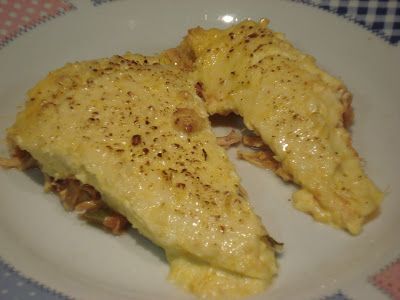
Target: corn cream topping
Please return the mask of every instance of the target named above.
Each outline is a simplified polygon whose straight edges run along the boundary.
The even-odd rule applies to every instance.
[[[165,250],[171,266],[170,279],[197,295],[205,297],[231,297],[256,293],[265,288],[277,271],[274,251],[267,233],[258,216],[254,214],[240,185],[240,181],[224,150],[219,146],[210,126],[203,102],[195,93],[194,85],[177,67],[165,65],[161,59],[128,54],[111,58],[69,64],[51,73],[30,90],[24,110],[18,114],[16,123],[8,130],[8,137],[12,145],[30,153],[40,166],[43,172],[55,179],[74,178],[95,188],[109,206],[126,217],[135,228]]]
[[[223,30],[215,29],[205,30],[201,28],[191,29],[179,49],[194,61],[193,76],[205,101],[209,114],[226,114],[233,112],[241,115],[247,127],[262,137],[263,141],[271,148],[284,171],[289,174],[300,188],[293,196],[294,206],[300,210],[312,215],[316,220],[346,229],[353,234],[358,234],[361,230],[363,223],[378,210],[383,195],[362,170],[360,159],[351,144],[351,137],[343,125],[349,118],[351,95],[341,81],[331,76],[317,67],[314,58],[297,50],[279,33],[274,32],[266,27],[267,21],[258,22],[245,21]]]

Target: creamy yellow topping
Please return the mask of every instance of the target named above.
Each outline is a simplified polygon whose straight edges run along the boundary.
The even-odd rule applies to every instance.
[[[205,299],[212,299],[219,298],[228,300],[235,299],[263,291],[266,287],[268,282],[264,280],[244,276],[224,270],[214,268],[204,262],[186,258],[185,256],[176,257],[167,255],[169,261],[171,265],[171,270],[169,276],[170,280],[194,294],[199,295]]]
[[[297,50],[280,34],[272,31],[266,27],[267,23],[264,19],[261,23],[246,21],[223,30],[215,29],[205,30],[201,28],[191,29],[180,47],[185,53],[195,57],[193,77],[201,85],[208,112],[223,114],[234,112],[242,116],[247,127],[256,132],[273,151],[285,171],[290,174],[301,189],[293,195],[295,207],[312,215],[316,220],[327,223],[346,229],[353,234],[359,233],[365,220],[378,209],[383,195],[370,179],[364,173],[358,155],[352,147],[350,135],[343,125],[343,117],[350,105],[351,95],[343,84],[317,67],[313,58]]]
[[[111,207],[125,216],[141,233],[166,250],[172,266],[171,279],[199,296],[223,297],[227,294],[245,295],[257,292],[264,288],[277,271],[274,251],[266,238],[267,233],[257,216],[253,212],[245,195],[241,194],[240,181],[224,150],[217,145],[216,138],[212,132],[202,100],[196,96],[192,83],[186,79],[187,75],[172,66],[163,65],[160,59],[127,54],[110,58],[70,64],[51,73],[29,91],[25,109],[17,117],[17,122],[8,130],[8,137],[13,145],[29,152],[39,163],[44,173],[57,179],[74,178],[91,185],[100,192],[104,201]],[[181,274],[192,274],[184,279]]]

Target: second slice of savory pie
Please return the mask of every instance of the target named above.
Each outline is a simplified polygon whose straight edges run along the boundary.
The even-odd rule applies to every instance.
[[[29,91],[25,108],[18,114],[16,122],[8,131],[8,138],[13,149],[29,153],[45,174],[56,180],[73,180],[95,189],[107,205],[124,216],[142,234],[164,249],[171,267],[170,279],[197,295],[205,297],[231,297],[252,294],[263,290],[277,272],[273,239],[269,237],[259,218],[252,210],[235,171],[224,150],[218,144],[210,126],[202,100],[197,96],[187,76],[175,67],[161,64],[156,58],[128,55],[70,64],[51,73]]]
[[[298,209],[312,215],[316,220],[334,225],[347,230],[353,234],[359,233],[364,222],[376,213],[383,195],[364,172],[358,155],[351,145],[351,136],[345,127],[352,120],[351,95],[342,82],[326,73],[317,66],[314,59],[294,48],[282,35],[267,28],[267,20],[259,22],[245,21],[223,30],[197,28],[190,30],[188,35],[177,49],[180,56],[191,59],[194,64],[193,76],[197,82],[198,93],[204,98],[209,114],[226,114],[233,112],[242,116],[247,127],[261,137],[274,153],[275,165],[279,164],[279,174],[287,179],[291,179],[302,188],[293,195],[294,204]]]

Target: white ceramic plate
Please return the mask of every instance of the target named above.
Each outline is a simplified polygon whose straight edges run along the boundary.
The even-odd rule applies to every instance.
[[[386,193],[380,216],[365,226],[363,233],[356,237],[315,222],[308,216],[295,210],[288,200],[295,187],[284,184],[271,173],[234,159],[234,150],[231,154],[257,213],[261,216],[265,225],[276,239],[285,243],[285,252],[279,259],[280,268],[279,275],[267,291],[255,299],[343,299],[387,299],[385,295],[369,282],[369,278],[400,256],[399,222],[400,210],[399,170],[400,88],[399,80],[400,60],[399,47],[391,46],[364,29],[342,18],[318,9],[289,1],[155,1],[117,1],[95,6],[89,1],[73,1],[77,9],[47,22],[25,33],[0,50],[0,131],[3,138],[6,128],[12,124],[18,108],[23,104],[26,91],[51,70],[71,61],[98,58],[129,51],[149,54],[177,45],[188,28],[198,25],[208,27],[224,27],[228,25],[224,21],[266,17],[270,19],[272,28],[285,33],[298,48],[315,56],[322,67],[343,79],[353,93],[356,117],[352,132],[354,145],[366,162],[366,171]],[[16,275],[15,286],[11,283],[0,291],[0,298],[18,294],[18,290],[27,284],[36,285],[32,280],[41,284],[39,291],[44,298],[57,299],[63,296],[50,291],[47,287],[70,297],[81,299],[186,299],[191,297],[165,281],[168,270],[162,251],[134,232],[116,237],[89,226],[64,211],[55,196],[43,192],[40,176],[37,172],[22,173],[14,170],[0,171],[0,255],[4,274],[0,274],[0,281]],[[6,145],[2,140],[0,155],[6,155]],[[30,297],[39,296],[37,292],[31,292]],[[24,277],[14,273],[19,270]]]

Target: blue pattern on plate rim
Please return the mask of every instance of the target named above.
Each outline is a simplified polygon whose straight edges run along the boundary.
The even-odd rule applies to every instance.
[[[304,4],[319,8],[336,14],[354,22],[379,36],[392,45],[398,44],[400,40],[400,0],[393,1],[381,0],[372,0],[355,1],[361,5],[355,9],[349,9],[349,1],[343,0],[331,1],[337,3],[335,5],[331,4],[329,0],[288,0],[290,1]],[[41,283],[23,275],[0,257],[0,300],[12,299],[19,300],[27,299],[60,300],[71,300],[72,298],[49,287]],[[54,18],[65,14],[66,10],[60,10],[54,15],[41,18],[32,25],[21,28],[20,31],[0,44],[0,49],[20,35]],[[382,17],[388,13],[388,9],[382,8],[383,4],[395,1],[397,5],[394,9],[394,14],[397,19],[389,20],[387,23]],[[326,296],[319,300],[351,300],[340,290],[334,294]],[[374,15],[368,14],[368,3],[379,3]],[[115,0],[91,0],[94,7]],[[392,20],[391,34],[384,31],[389,25]],[[77,8],[68,1],[68,0],[63,1],[70,5],[69,11]]]
[[[30,299],[51,300],[69,300],[73,298],[63,294],[34,280],[23,275],[13,267],[0,258],[0,300],[7,300],[11,299],[16,300]]]
[[[101,4],[113,1],[115,0],[91,0],[92,4],[95,6],[101,5]]]
[[[351,300],[351,299],[342,293],[343,292],[339,290],[339,291],[332,295],[328,296],[326,296],[320,299],[321,300]]]

